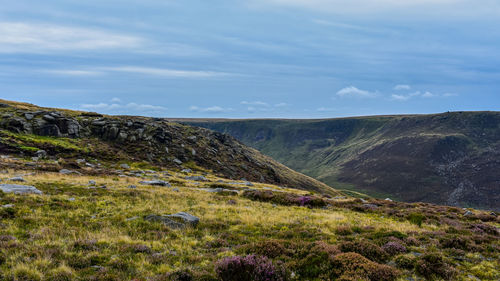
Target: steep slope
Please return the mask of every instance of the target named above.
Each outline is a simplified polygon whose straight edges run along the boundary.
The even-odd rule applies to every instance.
[[[275,184],[330,194],[336,194],[335,190],[320,182],[292,170],[251,148],[245,146],[230,136],[204,129],[178,124],[161,119],[126,116],[105,116],[95,113],[81,112],[37,107],[33,105],[0,100],[0,153],[20,153],[25,156],[36,156],[37,150],[44,149],[51,158],[77,159],[82,158],[102,160],[109,162],[122,163],[142,161],[146,164],[179,169],[187,168],[210,171],[231,179],[238,179]],[[66,161],[65,165],[71,168],[81,168],[81,163]],[[45,167],[51,169],[59,168],[49,163],[33,164],[39,168]]]
[[[419,201],[458,206],[483,208],[500,210],[500,112],[454,112],[431,115],[383,116],[314,120],[185,120],[181,122],[212,129],[229,134],[292,168],[333,186],[358,191],[379,197],[390,197],[394,199],[411,202]]]

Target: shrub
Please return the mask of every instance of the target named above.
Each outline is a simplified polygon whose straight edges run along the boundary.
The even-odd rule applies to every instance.
[[[397,270],[389,266],[376,263],[356,253],[344,253],[337,255],[331,260],[334,268],[334,276],[329,276],[334,278],[337,277],[337,280],[360,280],[387,281],[394,280],[398,277],[399,273]]]
[[[323,242],[318,242],[307,246],[304,250],[306,254],[305,258],[299,261],[296,270],[299,275],[302,279],[312,279],[320,277],[322,275],[330,275],[330,273],[333,269],[331,261],[333,257],[340,252],[335,246],[327,244]]]
[[[298,264],[296,272],[300,275],[302,279],[306,278],[310,278],[312,279],[320,277],[323,275],[330,275],[333,269],[331,261],[335,255],[341,253],[336,246],[330,245],[324,242],[317,242],[309,246],[309,248],[304,249],[307,253],[306,257],[301,260]]]
[[[397,254],[404,253],[407,251],[406,247],[397,242],[391,241],[382,246],[382,249],[390,255],[392,256]]]
[[[181,270],[177,271],[167,274],[164,279],[160,279],[160,280],[177,281],[192,281],[193,279],[193,277],[190,271],[186,270]]]
[[[2,252],[0,252],[0,266],[4,264],[7,260],[6,255]]]
[[[428,253],[419,257],[416,263],[416,272],[428,279],[441,278],[447,280],[451,280],[455,274],[455,269],[445,262],[443,256],[438,253]]]
[[[420,227],[421,227],[424,220],[425,220],[425,216],[423,214],[417,213],[411,213],[407,218],[409,222],[410,222]]]
[[[468,238],[460,236],[448,236],[440,239],[440,244],[442,248],[456,249],[467,250],[471,249],[472,245],[472,241]]]
[[[301,206],[318,208],[327,206],[329,204],[324,199],[314,196],[303,196],[291,193],[274,193],[268,190],[245,190],[242,195],[247,198],[255,201],[270,202],[277,204],[288,206]]]
[[[396,257],[394,261],[399,268],[411,270],[412,269],[415,267],[415,257],[411,255],[400,255]]]
[[[272,259],[282,256],[288,256],[292,252],[280,242],[273,240],[268,240],[270,241],[265,241],[251,244],[245,247],[248,254],[254,254],[258,255],[265,256]]]
[[[0,208],[0,218],[7,219],[11,219],[15,218],[17,212],[16,209],[15,209],[11,207],[8,207],[4,208]]]
[[[57,281],[70,281],[75,279],[75,277],[70,268],[63,266],[61,266],[51,271],[46,278],[46,280]]]
[[[14,280],[25,281],[38,281],[42,280],[42,276],[40,272],[33,268],[31,268],[25,265],[18,265],[15,269],[14,267],[13,274]]]
[[[285,269],[281,264],[274,265],[268,258],[263,256],[250,255],[245,257],[238,256],[225,258],[217,262],[216,269],[217,276],[224,281],[280,281],[289,280]]]
[[[357,241],[355,242],[346,242],[342,243],[339,247],[342,252],[352,252],[357,253],[373,261],[384,262],[387,258],[387,253],[383,249],[376,245],[372,243],[365,241]]]
[[[336,234],[340,235],[345,236],[349,235],[353,233],[351,226],[347,225],[342,225],[338,227],[337,227],[335,231]]]

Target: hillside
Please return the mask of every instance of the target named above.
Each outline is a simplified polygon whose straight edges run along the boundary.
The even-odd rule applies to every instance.
[[[104,161],[115,165],[133,162],[143,162],[143,166],[154,166],[180,169],[189,168],[194,170],[207,171],[235,180],[243,179],[252,181],[275,184],[335,195],[335,190],[320,182],[296,172],[251,148],[245,146],[230,136],[208,130],[175,123],[161,119],[126,116],[105,116],[100,114],[38,107],[33,105],[0,100],[0,153],[9,153],[27,157],[37,156],[37,150],[44,150],[52,160],[62,158],[66,161],[54,162],[49,161],[32,163],[34,169],[57,171],[63,168],[84,170],[89,167],[82,162],[78,163],[77,159],[91,159],[95,162]]]
[[[341,280],[392,281],[415,280],[494,280],[500,279],[500,216],[493,212],[423,203],[405,203],[368,198],[364,199],[324,194],[337,192],[280,165],[224,135],[162,120],[134,117],[116,117],[80,112],[39,108],[31,105],[3,102],[0,161],[0,280],[19,281],[89,280],[180,281],[258,281]],[[282,186],[285,180],[291,183],[289,188]]]
[[[500,112],[452,112],[443,114],[425,115],[360,117],[318,120],[189,120],[179,121],[229,134],[246,144],[255,148],[267,155],[296,170],[337,188],[353,190],[381,198],[389,197],[393,199],[409,202],[427,202],[457,206],[500,210]]]

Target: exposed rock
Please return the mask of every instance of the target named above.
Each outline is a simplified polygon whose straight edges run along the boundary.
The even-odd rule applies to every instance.
[[[392,202],[393,200],[389,198],[387,198],[383,200],[388,201]]]
[[[171,187],[171,184],[165,181],[159,180],[152,180],[150,181],[141,181],[138,183],[145,185],[160,186]]]
[[[96,181],[92,180],[89,180],[88,185],[93,186],[97,185],[96,184]]]
[[[187,173],[192,173],[192,170],[190,169],[184,169],[180,172]]]
[[[39,150],[35,153],[36,157],[37,157],[41,159],[45,158],[46,156],[47,158],[47,152],[44,150]]]
[[[187,226],[185,224],[177,222],[173,220],[166,216],[158,215],[149,215],[145,217],[144,216],[144,220],[149,221],[154,221],[161,222],[167,226],[174,229],[179,229],[184,228]]]
[[[200,219],[188,213],[184,212],[180,212],[178,213],[165,216],[171,218],[179,219],[183,221],[191,226],[196,227],[199,222]]]
[[[378,209],[378,206],[374,204],[363,204],[363,207],[367,209],[372,210]]]
[[[206,177],[202,176],[189,176],[185,177],[186,180],[201,181],[208,181],[208,179]]]
[[[25,178],[19,176],[18,177],[14,177],[9,179],[9,181],[18,182],[23,182],[27,181],[23,179]]]
[[[120,164],[120,168],[126,169],[130,169],[130,166],[127,164]]]
[[[126,188],[135,189],[136,187],[136,185],[130,185]]]
[[[44,193],[33,186],[20,185],[6,184],[0,184],[0,190],[1,190],[6,193],[23,194],[42,194]]]
[[[467,217],[475,215],[470,211],[466,211],[463,215],[463,216]]]
[[[58,172],[61,174],[67,175],[70,174],[81,174],[80,172],[66,169],[62,169]]]
[[[180,160],[176,158],[172,161],[175,163],[179,165],[181,165],[183,162]]]

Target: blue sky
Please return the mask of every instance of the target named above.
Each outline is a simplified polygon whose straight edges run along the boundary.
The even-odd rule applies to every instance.
[[[500,110],[500,0],[378,0],[225,0],[152,0],[130,1],[125,0],[87,1],[65,0],[37,1],[5,1],[0,7],[0,98],[30,102],[44,106],[78,109],[113,114],[125,114],[167,117],[290,118],[312,118],[383,114],[424,113],[465,110]]]

